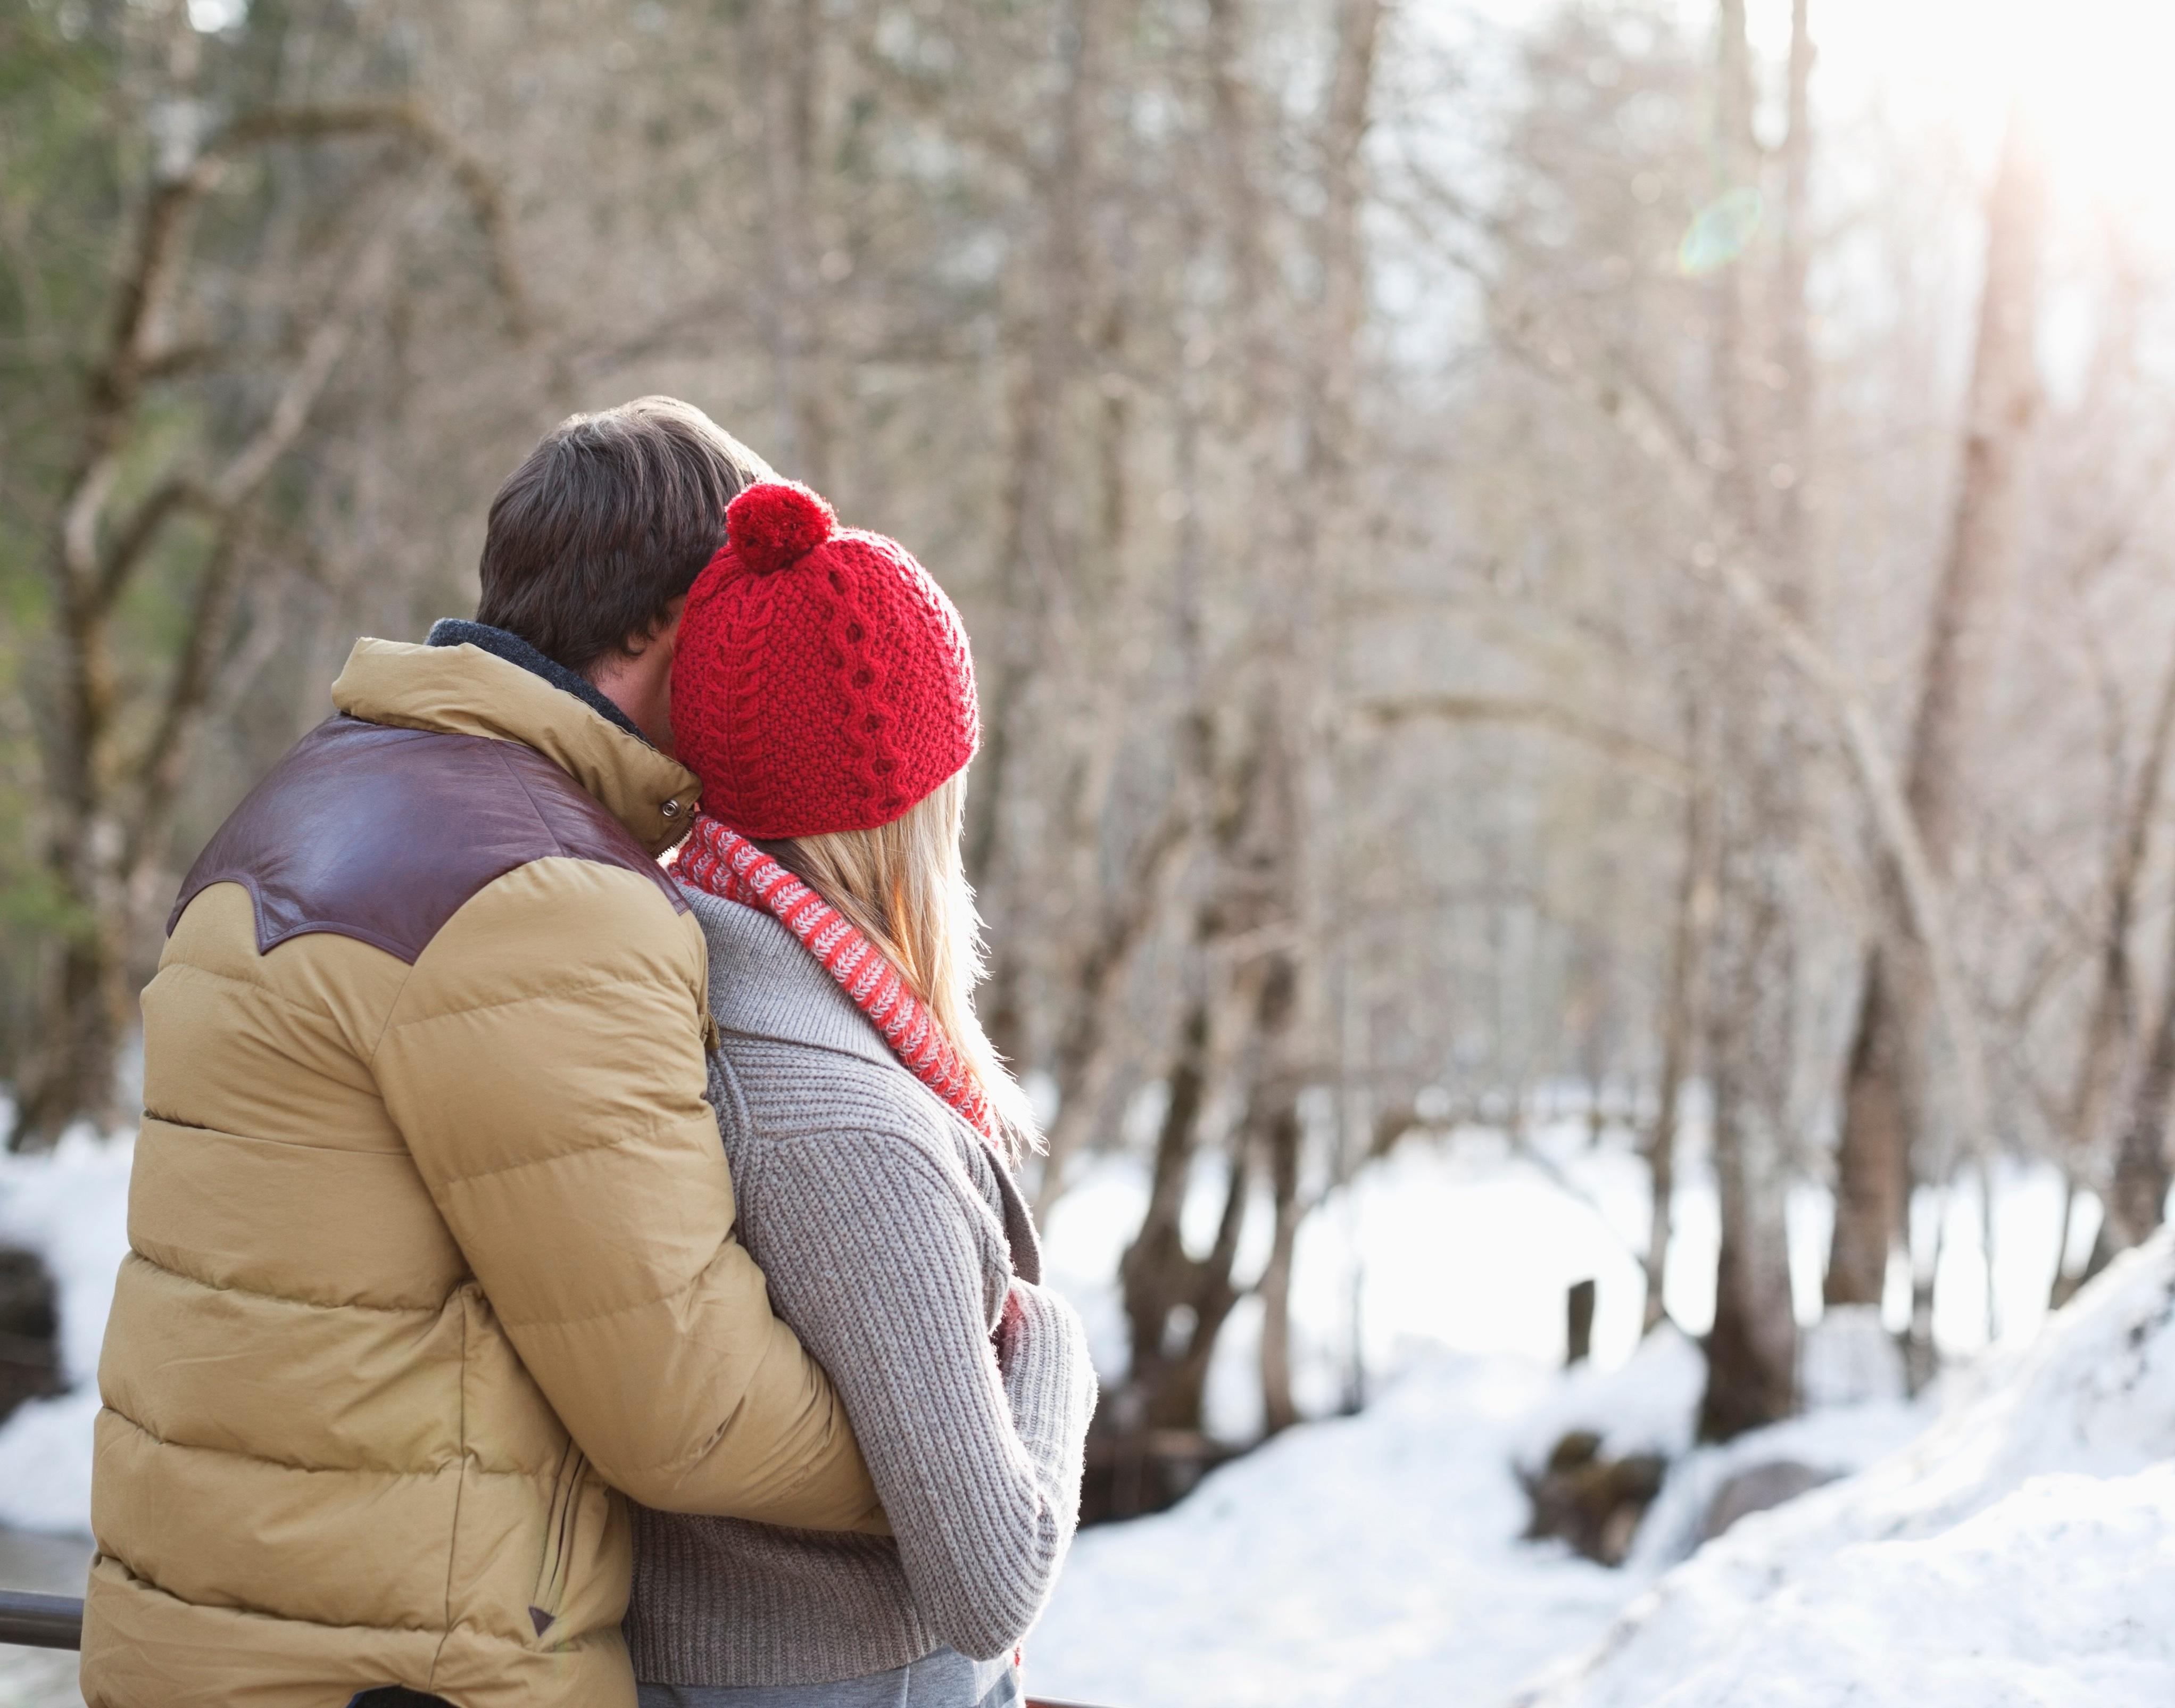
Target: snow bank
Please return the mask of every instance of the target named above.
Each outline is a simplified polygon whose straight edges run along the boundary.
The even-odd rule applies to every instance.
[[[1513,1453],[1561,1378],[1536,1363],[1509,1358],[1444,1358],[1413,1371],[1359,1417],[1300,1428],[1212,1475],[1181,1505],[1158,1516],[1082,1534],[1049,1613],[1026,1644],[1030,1684],[1037,1692],[1131,1708],[1254,1708],[1389,1702],[1498,1703],[1536,1669],[1592,1641],[1644,1581],[1579,1560],[1559,1545],[1521,1545],[1527,1509],[1509,1470]]]
[[[2175,1228],[2120,1261],[2027,1346],[2004,1346],[1914,1404],[1886,1398],[1827,1409],[1678,1460],[1624,1570],[1613,1573],[1517,1538],[1527,1515],[1510,1467],[1537,1461],[1567,1429],[1596,1428],[1612,1454],[1684,1448],[1700,1388],[1697,1349],[1664,1333],[1622,1369],[1560,1375],[1515,1358],[1445,1357],[1417,1369],[1360,1418],[1299,1429],[1217,1473],[1171,1513],[1087,1533],[1028,1652],[1034,1684],[1055,1694],[1145,1708],[1239,1708],[1419,1700],[1565,1708],[1820,1708],[1845,1700],[1869,1708],[2156,1708],[2175,1699]],[[1736,1472],[1785,1460],[1846,1479],[1749,1519],[1694,1554],[1714,1494]]]
[[[93,1425],[100,1404],[95,1386],[87,1386],[56,1399],[29,1402],[18,1408],[0,1428],[0,1526],[63,1534],[89,1534]]]
[[[1673,1462],[1662,1490],[1641,1526],[1625,1565],[1635,1572],[1656,1574],[1688,1558],[1700,1546],[1708,1516],[1725,1484],[1739,1473],[1760,1467],[1789,1461],[1837,1479],[1862,1472],[1910,1443],[1928,1427],[1935,1413],[1932,1402],[1912,1404],[1898,1401],[1874,1402],[1816,1412],[1743,1435],[1724,1445],[1698,1447]]]
[[[1914,1441],[1859,1475],[1745,1521],[1658,1581],[1587,1658],[1518,1700],[1530,1708],[1712,1708],[1755,1700],[1781,1707],[1847,1701],[1874,1708],[1987,1708],[2007,1703],[2134,1708],[2175,1700],[2175,1631],[2165,1616],[2175,1581],[2175,1228],[2115,1264],[2029,1347],[1993,1356],[1961,1380],[1943,1418]]]
[[[52,1152],[30,1156],[0,1155],[0,1243],[33,1250],[43,1258],[60,1291],[60,1343],[64,1369],[72,1385],[93,1380],[119,1265],[127,1249],[126,1222],[127,1187],[133,1147],[133,1136],[100,1140],[85,1127],[71,1130]]]
[[[1588,1430],[1600,1436],[1602,1456],[1614,1459],[1637,1454],[1656,1454],[1673,1461],[1691,1448],[1696,1412],[1706,1385],[1706,1359],[1697,1344],[1666,1322],[1646,1338],[1628,1362],[1612,1370],[1588,1362],[1567,1373],[1523,1419],[1517,1432],[1515,1461],[1527,1472],[1539,1472],[1562,1437],[1573,1430]]]
[[[1723,1622],[1675,1619],[1574,1689],[1535,1700],[1646,1708],[1734,1708],[1756,1700],[1765,1708],[1824,1708],[1844,1701],[1869,1708],[2160,1708],[2175,1696],[2175,1629],[2167,1617],[2175,1588],[2175,1465],[2161,1465],[2124,1478],[2070,1474],[2036,1478],[1978,1514],[1928,1539],[1858,1543],[1785,1566],[1783,1582],[1749,1612]]]
[[[59,1398],[24,1405],[0,1425],[0,1526],[88,1534],[93,1420],[98,1407],[94,1377],[119,1263],[127,1252],[127,1197],[133,1138],[97,1139],[86,1130],[71,1131],[51,1154],[29,1157],[0,1156],[0,1243],[37,1251],[54,1277],[59,1291],[60,1347],[64,1373],[74,1391]]]

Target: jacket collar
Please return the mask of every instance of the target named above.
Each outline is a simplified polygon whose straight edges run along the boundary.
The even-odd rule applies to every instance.
[[[449,618],[435,621],[424,641],[430,647],[471,645],[523,669],[578,698],[617,727],[652,746],[632,720],[616,703],[578,673],[562,665],[513,632],[471,621]]]
[[[367,637],[358,640],[331,694],[339,712],[375,724],[516,741],[532,748],[569,773],[654,854],[679,842],[692,821],[700,785],[691,772],[546,676],[472,643],[420,646]]]

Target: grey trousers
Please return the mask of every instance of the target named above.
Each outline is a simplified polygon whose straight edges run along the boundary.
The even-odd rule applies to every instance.
[[[778,1687],[692,1687],[647,1684],[638,1684],[638,1708],[1018,1708],[1022,1701],[1017,1674],[1008,1656],[978,1663],[946,1647],[899,1669],[833,1683]]]

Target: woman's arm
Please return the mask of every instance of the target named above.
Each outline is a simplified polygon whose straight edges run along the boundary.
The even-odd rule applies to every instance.
[[[977,1660],[1005,1653],[1033,1624],[1049,1594],[1077,1523],[1082,1445],[1095,1388],[1077,1316],[1055,1295],[1016,1282],[1000,1332],[1006,1356],[1001,1371],[985,1313],[985,1252],[998,1232],[964,1178],[911,1136],[876,1131],[826,1131],[766,1146],[762,1168],[760,1245],[777,1310],[831,1375],[859,1438],[921,1613],[944,1642]]]
[[[1074,1309],[1060,1297],[1042,1287],[1014,1278],[996,1337],[997,1358],[1013,1421],[1044,1491],[1066,1521],[1058,1549],[1060,1559],[1076,1526],[1087,1430],[1096,1398],[1096,1381],[1088,1353],[1085,1329]]]

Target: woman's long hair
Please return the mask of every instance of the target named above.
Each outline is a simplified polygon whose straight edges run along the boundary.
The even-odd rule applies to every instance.
[[[814,890],[884,954],[930,1011],[978,1083],[995,1117],[999,1145],[1013,1161],[1041,1142],[1026,1094],[994,1049],[974,1011],[971,995],[985,972],[980,920],[960,854],[966,785],[963,769],[899,818],[874,829],[832,832],[759,844]]]

